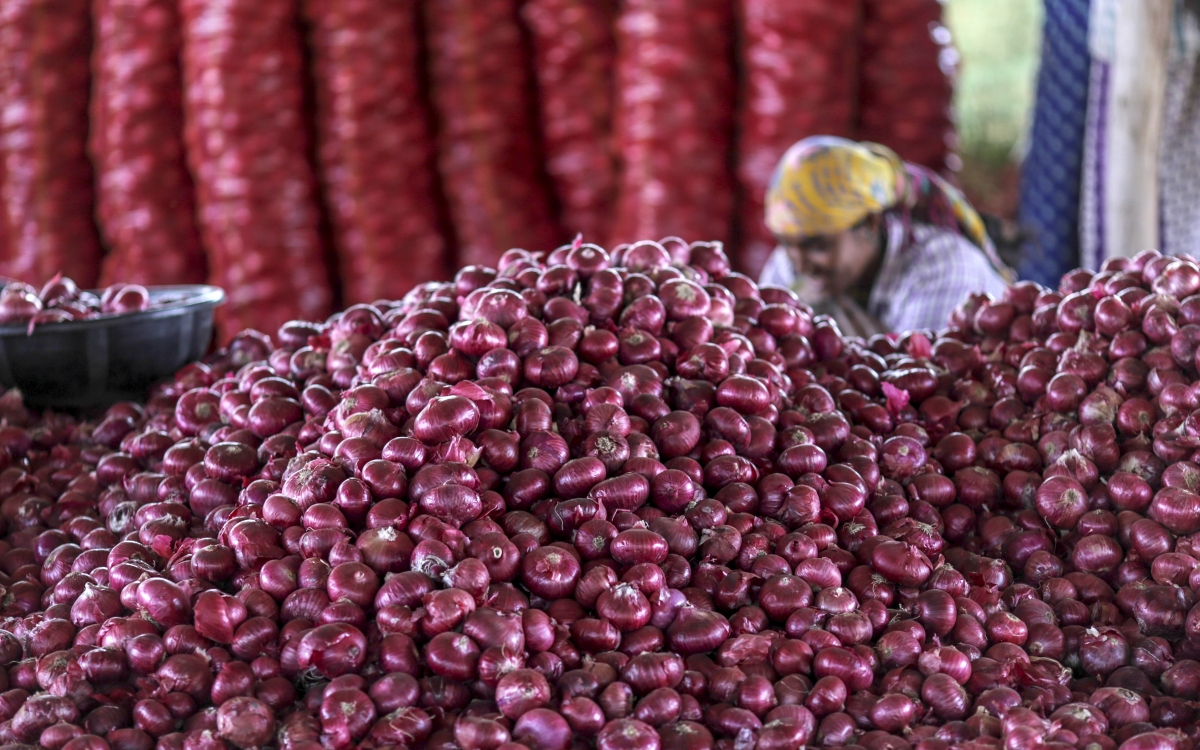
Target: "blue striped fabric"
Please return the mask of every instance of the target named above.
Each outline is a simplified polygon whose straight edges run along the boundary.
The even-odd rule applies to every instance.
[[[1090,0],[1045,0],[1045,22],[1029,151],[1024,162],[1022,175],[1020,219],[1036,233],[1035,244],[1026,251],[1018,269],[1019,277],[1055,287],[1063,274],[1079,265],[1079,239],[1078,222],[1090,63],[1088,44],[1088,21]]]

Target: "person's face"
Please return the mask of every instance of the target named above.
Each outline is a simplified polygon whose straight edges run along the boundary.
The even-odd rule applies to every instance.
[[[859,282],[879,251],[877,223],[870,221],[837,234],[811,237],[801,239],[789,238],[777,238],[787,250],[799,274],[811,277],[819,282],[827,294],[841,294],[852,288]]]

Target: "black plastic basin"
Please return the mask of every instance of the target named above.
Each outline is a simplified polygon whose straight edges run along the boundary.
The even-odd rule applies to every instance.
[[[27,322],[0,326],[0,384],[20,389],[28,405],[38,408],[84,409],[107,406],[122,400],[143,400],[150,385],[205,355],[213,335],[213,309],[224,301],[225,292],[214,285],[154,286],[148,289],[154,307],[142,312],[106,315],[92,319],[42,325],[29,334]]]

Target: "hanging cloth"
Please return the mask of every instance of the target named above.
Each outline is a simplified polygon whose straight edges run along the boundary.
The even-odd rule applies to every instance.
[[[1200,246],[1200,11],[1200,2],[1179,0],[1176,5],[1174,33],[1168,64],[1163,140],[1159,168],[1159,190],[1161,206],[1161,250],[1168,254],[1195,253]]]
[[[1079,265],[1079,235],[1080,199],[1091,62],[1088,46],[1090,0],[1046,0],[1041,62],[1028,152],[1022,170],[1020,218],[1035,231],[1035,241],[1025,254],[1018,269],[1020,277],[1053,287],[1061,276]]]

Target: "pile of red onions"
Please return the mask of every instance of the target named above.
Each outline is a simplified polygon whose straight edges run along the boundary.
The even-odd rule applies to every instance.
[[[733,272],[719,245],[666,240],[613,249],[576,243],[543,256],[512,249],[495,270],[468,266],[451,283],[424,285],[400,301],[355,306],[321,323],[288,322],[272,338],[249,330],[204,363],[188,365],[143,404],[118,403],[95,421],[27,413],[15,392],[0,399],[0,745],[68,750],[402,748],[455,750],[789,750],[803,745],[878,750],[1192,750],[1200,746],[1200,293],[1200,266],[1150,252],[1065,276],[1058,292],[1018,283],[1000,300],[970,298],[942,331],[850,339],[783,289],[761,287]]]
[[[49,281],[40,291],[23,282],[9,281],[0,292],[0,324],[23,323],[28,322],[28,329],[31,334],[36,326],[141,311],[153,306],[148,290],[141,285],[120,283],[109,286],[98,295],[78,288],[74,281],[59,274]]]

